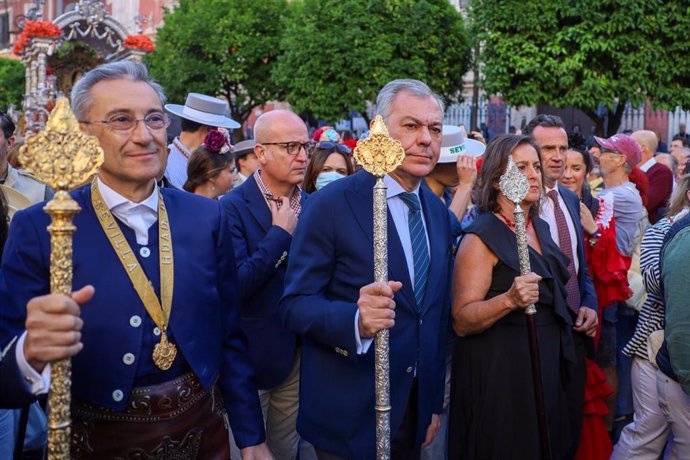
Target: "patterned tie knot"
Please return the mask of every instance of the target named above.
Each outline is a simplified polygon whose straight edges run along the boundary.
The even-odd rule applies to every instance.
[[[555,189],[550,191],[547,194],[550,198],[553,201],[557,203],[558,201],[558,193]]]
[[[418,196],[416,194],[409,192],[404,192],[398,195],[407,206],[412,213],[419,211],[421,207]]]

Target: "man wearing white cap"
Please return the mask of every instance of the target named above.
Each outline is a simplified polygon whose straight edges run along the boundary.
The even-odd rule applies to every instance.
[[[431,189],[449,208],[458,219],[462,219],[470,202],[471,189],[477,174],[476,161],[479,156],[483,155],[485,146],[477,141],[465,138],[460,127],[452,125],[444,125],[443,129],[441,151],[438,163],[425,179],[426,183]]]
[[[451,236],[455,242],[460,232],[460,223],[471,201],[471,191],[477,174],[476,159],[484,153],[484,145],[475,140],[477,145],[466,144],[467,140],[464,136],[460,127],[452,125],[443,125],[441,147],[439,159],[435,167],[425,178],[426,183],[435,195],[439,197],[457,219],[451,217]],[[431,460],[446,457],[448,433],[448,410],[450,399],[450,366],[453,346],[448,346],[446,380],[444,398],[444,415],[441,419],[441,425],[437,434],[431,444],[421,449],[420,460]],[[448,341],[452,344],[454,335],[449,333]]]
[[[213,97],[197,93],[189,93],[184,106],[176,104],[165,104],[165,110],[181,118],[181,132],[168,147],[169,153],[165,175],[169,183],[181,190],[187,178],[187,164],[193,152],[203,141],[208,131],[220,127],[231,129],[239,128],[240,124],[228,117],[228,105],[226,101]]]

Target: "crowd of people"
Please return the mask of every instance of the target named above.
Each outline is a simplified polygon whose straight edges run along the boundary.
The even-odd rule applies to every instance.
[[[101,65],[83,75],[71,91],[72,108],[83,130],[99,139],[105,159],[96,176],[70,192],[82,210],[75,218],[72,297],[50,294],[50,240],[43,205],[54,193],[7,159],[16,134],[12,118],[0,113],[0,351],[0,458],[43,458],[46,442],[45,394],[49,391],[51,362],[72,358],[71,453],[79,459],[137,458],[325,460],[377,458],[374,338],[383,328],[390,331],[390,446],[392,459],[690,459],[690,310],[686,264],[690,257],[690,151],[684,131],[673,139],[670,154],[660,153],[657,134],[646,130],[594,139],[586,149],[571,144],[564,122],[555,115],[539,114],[520,131],[489,139],[444,123],[444,102],[422,81],[405,79],[389,81],[379,92],[375,109],[406,153],[399,167],[385,176],[387,212],[387,282],[374,281],[374,178],[352,155],[358,143],[327,125],[311,133],[302,118],[288,109],[267,111],[255,120],[252,139],[233,144],[230,131],[241,126],[229,117],[226,101],[191,92],[183,105],[167,104],[163,88],[150,79],[143,63],[125,61]],[[514,204],[498,184],[513,163],[530,185],[518,208],[524,213],[529,273],[521,271]],[[181,119],[181,131],[168,138],[171,115]]]

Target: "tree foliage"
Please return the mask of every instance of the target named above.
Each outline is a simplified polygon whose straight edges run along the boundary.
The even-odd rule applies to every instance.
[[[6,111],[9,105],[13,104],[18,107],[21,107],[22,102],[25,91],[25,70],[24,66],[20,61],[6,58],[0,58],[0,110]]]
[[[190,91],[225,97],[229,103],[232,118],[241,123],[245,121],[254,107],[281,97],[280,89],[271,78],[271,72],[277,57],[281,32],[280,20],[287,8],[287,0],[181,0],[175,9],[166,11],[163,25],[157,32],[156,50],[147,57],[152,75],[163,85],[170,100],[182,104]]]
[[[649,100],[653,106],[669,108],[679,105],[690,108],[690,65],[685,37],[690,25],[690,9],[686,2],[655,0],[556,0],[544,2],[513,0],[474,0],[472,16],[478,27],[482,48],[482,84],[488,93],[500,93],[512,106],[548,104],[558,107],[576,106],[597,122],[597,131],[603,135],[604,118],[609,117],[609,132],[615,132],[620,124],[626,102],[638,106]],[[602,115],[596,108],[601,104],[607,108],[608,113]]]
[[[469,65],[469,47],[461,15],[451,6],[448,0],[296,0],[291,4],[292,14],[284,21],[285,33],[281,44],[282,54],[274,71],[275,79],[285,88],[287,100],[297,112],[308,112],[319,118],[334,121],[347,116],[349,110],[365,112],[367,100],[373,102],[379,89],[390,80],[397,78],[414,78],[422,80],[448,101],[456,100],[463,86],[462,77]]]

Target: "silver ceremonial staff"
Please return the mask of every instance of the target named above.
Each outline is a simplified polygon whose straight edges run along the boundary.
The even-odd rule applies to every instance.
[[[20,158],[25,170],[56,191],[54,198],[43,208],[51,217],[51,223],[47,229],[51,234],[50,279],[51,293],[70,296],[72,292],[72,236],[77,229],[72,222],[74,216],[81,209],[67,191],[84,183],[95,174],[103,159],[103,152],[97,139],[82,132],[66,98],[60,98],[49,118],[45,129],[29,137],[20,151]],[[48,460],[66,460],[70,458],[70,445],[71,363],[69,359],[64,359],[51,364],[51,379],[48,400]]]
[[[519,171],[511,156],[509,156],[506,171],[499,180],[500,191],[515,205],[514,214],[514,221],[521,275],[528,275],[531,271],[527,239],[525,215],[520,205],[529,191],[530,186],[527,177]],[[545,407],[538,339],[534,318],[537,311],[535,304],[530,304],[525,310],[527,321],[532,373],[534,385],[534,393],[537,413],[540,438],[541,460],[551,459],[549,438]]]
[[[388,283],[387,224],[387,205],[386,196],[387,188],[382,178],[397,168],[403,161],[405,153],[400,142],[390,137],[381,116],[377,115],[371,123],[370,135],[366,139],[359,141],[354,152],[354,159],[368,172],[376,177],[376,183],[373,189],[373,208],[374,272],[375,282]],[[377,332],[375,338],[375,349],[376,439],[378,460],[390,460],[390,396],[389,329],[384,329]]]

